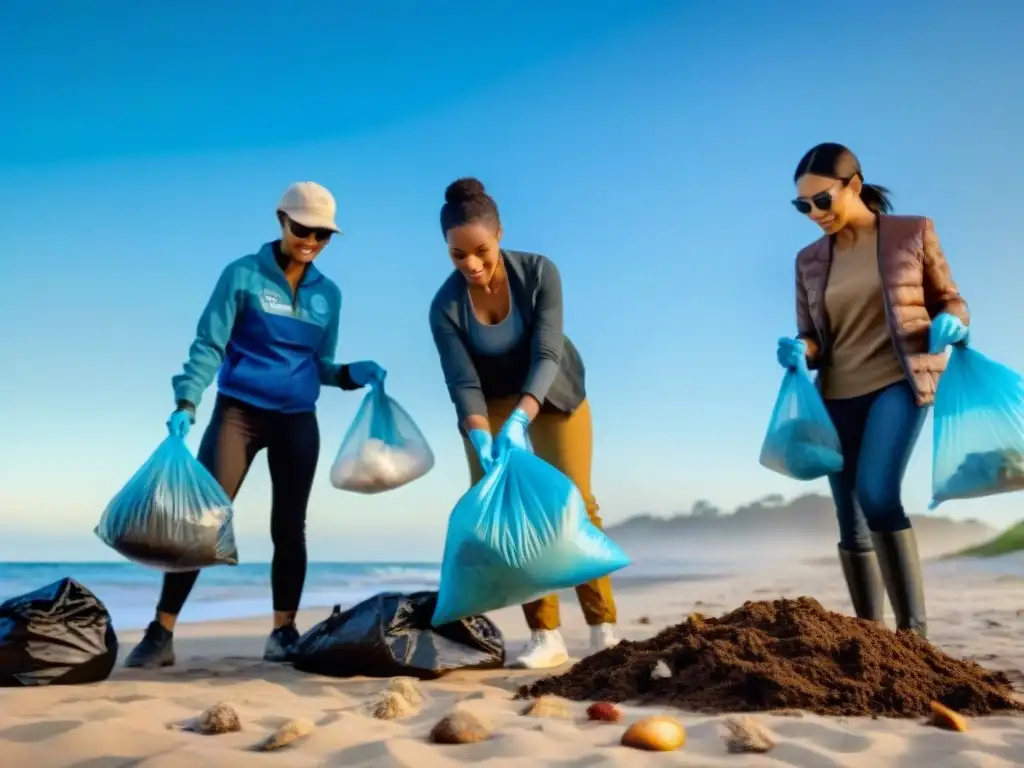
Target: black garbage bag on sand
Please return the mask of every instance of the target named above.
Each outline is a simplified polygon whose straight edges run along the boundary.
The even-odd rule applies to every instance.
[[[293,667],[306,672],[337,677],[362,676],[381,677],[410,676],[422,679],[432,679],[459,669],[495,669],[505,665],[505,649],[502,634],[495,624],[484,616],[473,616],[437,627],[430,627],[437,600],[437,591],[424,591],[408,594],[389,592],[381,593],[343,612],[338,605],[328,618],[310,629],[300,638],[293,656]]]
[[[0,686],[6,687],[81,684],[97,682],[108,678],[116,662],[118,642],[109,613],[103,603],[85,587],[73,579],[65,578],[30,593],[0,603]]]

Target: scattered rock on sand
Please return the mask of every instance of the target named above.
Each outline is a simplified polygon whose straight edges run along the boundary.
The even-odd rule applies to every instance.
[[[757,721],[747,716],[727,718],[723,723],[728,732],[725,738],[726,747],[730,753],[765,753],[771,750],[775,745],[775,741],[770,733]]]
[[[183,723],[169,725],[170,728],[179,729],[207,735],[215,735],[241,731],[241,725],[240,719],[234,708],[228,703],[223,702],[213,705],[198,716]]]
[[[650,616],[643,615],[637,618],[636,623],[640,625],[650,625],[651,621]]]
[[[525,716],[560,719],[572,719],[573,715],[572,709],[568,701],[558,696],[544,695],[531,702],[520,713]]]
[[[429,741],[439,744],[466,744],[479,742],[488,739],[493,731],[493,726],[481,718],[465,710],[457,708],[443,718],[434,726],[429,735]]]
[[[653,716],[638,721],[627,728],[622,737],[621,742],[623,746],[649,751],[673,751],[682,747],[686,739],[685,729],[678,721],[672,718],[663,716]]]
[[[588,719],[592,721],[607,722],[619,722],[622,718],[622,712],[616,705],[610,702],[596,702],[588,707],[587,712]]]
[[[650,676],[652,680],[668,679],[672,677],[672,671],[664,660],[658,660],[651,670]]]
[[[377,719],[390,720],[405,718],[419,713],[420,706],[414,704],[401,694],[393,690],[387,690],[370,703],[370,714]]]
[[[936,727],[957,732],[966,732],[968,728],[967,720],[963,716],[951,709],[936,701],[932,701],[930,705],[931,711],[931,718],[929,722]]]
[[[419,686],[418,681],[410,677],[396,677],[390,679],[387,685],[387,689],[396,693],[403,697],[410,703],[416,707],[420,707],[424,702],[424,696]]]
[[[306,739],[313,731],[315,727],[314,723],[305,719],[293,719],[283,724],[256,747],[257,751],[271,751],[291,745]]]

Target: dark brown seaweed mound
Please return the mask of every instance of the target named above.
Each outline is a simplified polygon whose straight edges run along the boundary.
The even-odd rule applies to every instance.
[[[907,717],[927,715],[933,699],[968,716],[1023,709],[1006,675],[948,656],[913,632],[894,632],[873,623],[825,610],[815,599],[804,597],[749,603],[719,618],[705,618],[698,614],[644,642],[625,642],[582,660],[564,674],[545,678],[518,690],[520,699],[552,694],[578,701],[591,700],[650,703],[705,713],[798,709],[825,715]],[[664,662],[672,676],[664,678],[651,674],[658,661]]]

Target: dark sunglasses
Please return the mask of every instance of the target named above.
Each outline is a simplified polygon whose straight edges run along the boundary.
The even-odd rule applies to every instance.
[[[829,211],[833,205],[834,197],[833,190],[828,190],[817,194],[809,198],[796,198],[790,202],[800,214],[809,215],[814,207],[823,212]],[[840,181],[841,184],[840,189],[849,184],[850,179]]]
[[[315,228],[306,226],[289,219],[289,228],[293,235],[301,240],[307,238],[312,234],[318,242],[324,242],[329,240],[335,232],[326,228]]]

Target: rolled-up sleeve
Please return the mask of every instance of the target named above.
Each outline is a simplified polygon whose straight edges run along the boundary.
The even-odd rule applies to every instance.
[[[531,342],[531,366],[521,393],[530,395],[543,405],[550,388],[559,372],[565,342],[563,320],[563,294],[560,273],[552,261],[543,258],[535,307],[535,317]]]
[[[487,417],[488,410],[479,375],[463,340],[451,320],[435,302],[431,307],[429,316],[431,332],[436,346],[449,395],[455,407],[459,424],[463,423],[467,417],[474,415]]]

